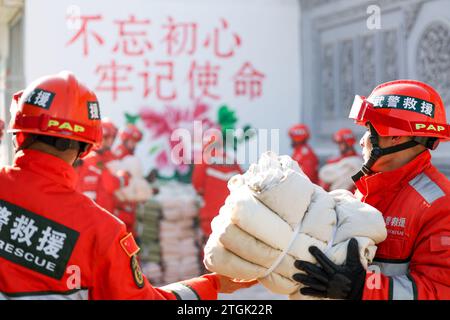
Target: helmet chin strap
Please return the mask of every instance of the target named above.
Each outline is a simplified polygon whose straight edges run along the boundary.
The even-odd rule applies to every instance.
[[[394,146],[386,148],[380,148],[379,143],[379,136],[374,127],[369,123],[370,136],[369,138],[372,145],[372,148],[369,159],[363,165],[360,171],[352,177],[353,181],[356,182],[366,175],[371,175],[369,174],[375,173],[371,169],[377,160],[383,156],[386,155],[398,152],[414,147],[420,143],[414,140],[413,140]]]

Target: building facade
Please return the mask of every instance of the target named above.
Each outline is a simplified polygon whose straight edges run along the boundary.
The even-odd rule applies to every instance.
[[[333,132],[342,127],[352,127],[362,136],[363,128],[356,128],[347,117],[355,94],[367,96],[377,84],[396,79],[409,78],[427,82],[437,89],[441,95],[447,108],[447,114],[450,114],[450,0],[380,0],[376,1],[358,0],[301,0],[302,72],[302,120],[311,124],[316,146],[321,157],[327,157],[333,148],[330,138]],[[434,158],[437,165],[449,174],[450,143],[441,145],[434,153]]]

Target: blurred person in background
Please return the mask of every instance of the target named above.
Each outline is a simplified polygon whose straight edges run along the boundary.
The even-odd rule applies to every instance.
[[[127,124],[125,128],[120,131],[119,136],[120,140],[120,144],[115,148],[114,153],[117,159],[122,159],[129,155],[134,155],[137,144],[142,140],[143,136],[142,131],[138,129],[136,125],[132,124]]]
[[[326,164],[319,170],[319,174],[320,184],[326,191],[330,191],[338,189],[345,189],[354,192],[356,188],[351,177],[358,172],[362,164],[362,158],[357,154],[354,146],[356,142],[356,137],[352,130],[347,128],[344,128],[337,131],[333,136],[333,142],[338,146],[340,155],[327,160]]]
[[[211,228],[211,222],[215,216],[217,216],[226,199],[229,194],[228,185],[228,180],[235,175],[243,173],[241,167],[236,163],[236,159],[230,159],[225,147],[226,142],[220,135],[209,138],[203,149],[202,162],[194,165],[192,180],[192,185],[203,200],[203,205],[200,209],[199,215],[200,225],[202,236],[201,242],[203,247],[212,231]]]
[[[309,146],[308,142],[310,135],[309,127],[304,124],[297,124],[290,128],[288,133],[291,140],[291,145],[293,149],[293,153],[292,158],[297,161],[300,167],[313,183],[317,184],[319,181],[318,176],[318,172],[319,162],[317,157],[310,145]]]
[[[135,151],[137,144],[143,139],[143,134],[141,130],[137,128],[135,124],[128,123],[124,129],[120,130],[119,135],[120,143],[113,152],[117,160],[122,160],[126,157],[133,156],[135,155]],[[128,231],[132,233],[137,239],[137,215],[137,207],[139,203],[134,201],[122,200],[123,201],[118,200],[116,203],[116,207],[114,211],[118,218],[123,221],[126,225]]]
[[[117,203],[114,193],[119,189],[126,186],[129,180],[129,172],[122,170],[114,174],[107,168],[106,164],[111,161],[117,159],[111,148],[117,135],[118,129],[111,120],[106,119],[101,120],[103,136],[102,144],[99,149],[96,149],[89,153],[84,159],[77,162],[76,170],[79,176],[77,190],[83,193],[92,199],[98,204],[113,214]]]

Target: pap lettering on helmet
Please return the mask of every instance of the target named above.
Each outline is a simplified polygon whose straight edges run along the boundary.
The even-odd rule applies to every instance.
[[[447,130],[447,127],[441,124],[432,123],[428,123],[414,122],[413,125],[413,130],[417,132],[443,132]]]
[[[48,123],[48,127],[52,129],[63,130],[77,133],[80,132],[84,132],[85,130],[85,128],[84,127],[77,124],[71,124],[71,123],[67,121],[63,122],[58,121],[60,120],[50,119]]]
[[[78,232],[61,224],[8,202],[0,199],[0,257],[26,268],[55,279],[60,280],[64,275],[68,263],[79,236]]]

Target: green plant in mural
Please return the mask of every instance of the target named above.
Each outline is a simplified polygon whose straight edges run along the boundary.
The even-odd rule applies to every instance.
[[[126,112],[124,114],[126,120],[126,124],[136,124],[139,119],[140,119],[140,115],[133,115]]]
[[[254,131],[251,126],[252,125],[246,124],[242,129],[242,134],[237,136],[236,126],[238,119],[235,111],[231,109],[226,105],[222,105],[218,110],[217,115],[217,121],[221,129],[222,133],[223,141],[225,148],[231,148],[236,151],[238,144],[242,143],[254,136]],[[227,130],[229,131],[227,135]]]

